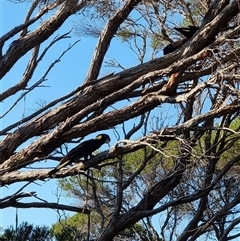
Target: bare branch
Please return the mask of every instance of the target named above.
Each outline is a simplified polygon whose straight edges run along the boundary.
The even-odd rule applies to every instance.
[[[106,53],[112,39],[117,30],[120,25],[126,18],[133,9],[135,5],[139,3],[141,1],[139,0],[127,0],[119,11],[117,11],[114,15],[108,22],[102,32],[99,38],[99,42],[97,44],[89,70],[86,78],[85,83],[93,80],[97,79],[103,59]]]

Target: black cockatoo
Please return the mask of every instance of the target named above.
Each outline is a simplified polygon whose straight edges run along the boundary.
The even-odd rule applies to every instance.
[[[172,44],[167,45],[163,50],[164,55],[165,55],[174,51],[180,47],[186,42],[193,37],[193,36],[199,28],[200,27],[192,26],[187,26],[189,27],[176,28],[178,27],[173,28],[176,30],[180,33],[185,36],[185,38],[172,43]],[[214,37],[210,39],[204,47],[205,47],[211,44],[215,41],[215,37]]]
[[[55,168],[49,172],[49,175],[52,175],[58,171],[62,168],[72,163],[77,161],[82,158],[86,161],[89,155],[92,159],[93,155],[92,153],[101,147],[104,143],[108,143],[108,145],[110,141],[110,137],[106,134],[98,134],[95,139],[91,139],[83,142],[81,143],[70,151],[66,156],[61,159],[59,165]]]
[[[163,50],[164,55],[165,55],[174,51],[180,47],[192,37],[199,28],[195,26],[187,26],[189,27],[179,28],[173,28],[175,29],[179,32],[186,37],[186,38],[179,40],[170,44],[166,46]]]

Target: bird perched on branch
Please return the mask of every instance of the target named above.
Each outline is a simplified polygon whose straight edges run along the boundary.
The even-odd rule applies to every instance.
[[[163,50],[164,55],[165,55],[174,51],[180,47],[190,39],[192,38],[195,33],[196,33],[198,29],[199,31],[199,27],[194,26],[190,26],[186,27],[183,27],[179,28],[175,27],[174,29],[176,30],[184,36],[185,36],[185,38],[172,43],[166,46]],[[215,41],[215,36],[208,41],[204,47],[205,47],[211,44]]]
[[[77,161],[82,158],[86,161],[88,157],[92,158],[94,156],[92,153],[101,147],[104,143],[108,143],[108,145],[110,141],[110,137],[106,134],[98,134],[95,139],[91,139],[83,142],[81,143],[70,151],[66,156],[61,159],[59,165],[55,168],[49,172],[49,175],[52,175],[58,171],[62,168],[65,167],[70,164]]]
[[[163,50],[164,55],[165,55],[174,51],[180,47],[186,42],[193,37],[193,36],[199,28],[200,27],[192,26],[187,26],[189,27],[177,28],[175,27],[174,29],[178,31],[180,33],[185,36],[185,38],[172,43],[166,46]],[[163,92],[164,93],[170,96],[174,96],[176,94],[178,86],[179,83],[181,78],[184,71],[184,69],[182,69],[179,71],[171,74],[171,75],[167,83],[167,84],[164,85]],[[215,40],[215,36],[210,39],[207,42],[204,47],[204,48],[209,45],[213,43]]]
[[[174,29],[176,30],[186,37],[186,38],[179,40],[170,44],[166,46],[163,50],[164,55],[168,54],[174,51],[180,47],[192,37],[199,28],[200,27],[192,26],[187,26],[189,27],[177,28],[175,27]]]

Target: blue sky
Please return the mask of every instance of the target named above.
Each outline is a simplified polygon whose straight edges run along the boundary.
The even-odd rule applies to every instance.
[[[97,40],[90,37],[81,37],[71,34],[71,38],[65,39],[55,44],[47,54],[39,65],[36,72],[30,82],[32,84],[39,80],[52,62],[57,59],[68,46],[80,39],[80,41],[68,52],[64,56],[48,75],[47,80],[44,84],[49,87],[39,88],[35,91],[27,95],[22,101],[18,103],[10,113],[0,120],[0,129],[4,128],[39,108],[40,102],[49,102],[70,92],[80,85],[83,82],[89,67]],[[44,225],[49,226],[58,221],[58,215],[56,211],[49,209],[23,209],[7,208],[0,211],[0,227],[6,228],[10,225],[15,225],[16,219],[16,211],[18,214],[18,223],[26,221],[35,225]],[[23,22],[27,11],[30,5],[28,1],[20,4],[15,4],[5,0],[0,1],[0,34],[3,35],[17,25]],[[60,190],[57,190],[56,180],[48,180],[45,182],[36,182],[27,186],[23,191],[28,192],[36,191],[38,197],[50,202],[58,202],[64,204],[78,205],[77,201],[72,199],[68,199],[60,194],[60,200],[56,193]],[[139,64],[135,54],[122,42],[115,38],[109,49],[106,56],[111,59],[112,57],[118,61],[126,68]],[[7,75],[1,80],[0,87],[1,92],[5,90],[10,86],[20,81],[25,69],[26,61],[30,58],[28,54],[20,59]],[[175,106],[167,105],[159,110],[158,116],[161,121],[164,116],[169,115],[172,121],[177,118]],[[19,183],[0,188],[0,198],[11,195],[24,185],[24,183]],[[63,34],[69,31],[73,26],[73,21],[76,21],[78,16],[75,15],[66,21],[62,27],[50,38],[50,42],[58,34]],[[20,95],[18,94],[1,103],[1,109],[0,114],[3,115]],[[111,137],[111,147],[117,141],[112,129],[106,131]],[[153,219],[158,230],[163,216],[156,215]],[[102,68],[101,75],[107,74],[113,71],[120,71],[120,69],[108,68]],[[40,201],[34,198],[20,200],[26,202]],[[56,162],[48,162],[46,166],[55,166]],[[88,139],[96,135],[96,133],[85,138]],[[104,150],[108,147],[104,145],[100,150]],[[6,44],[10,45],[14,38]],[[150,118],[150,125],[154,123]],[[74,213],[68,212],[67,215],[71,215]],[[43,166],[43,162],[37,166]],[[26,146],[30,143],[23,143]],[[151,56],[150,51],[147,55]],[[167,126],[172,123],[166,123]]]
[[[80,40],[62,59],[47,76],[47,82],[43,82],[47,87],[38,88],[37,91],[30,93],[20,102],[16,105],[10,113],[0,120],[1,129],[13,123],[37,109],[42,102],[49,102],[57,98],[70,92],[82,83],[87,72],[97,40],[93,38],[81,37],[71,34],[71,38],[62,40],[54,45],[39,65],[36,72],[30,82],[32,84],[38,81],[51,63],[58,58],[65,49],[71,44],[80,39]],[[15,4],[6,0],[0,1],[0,34],[3,35],[14,27],[22,23],[25,17],[27,11],[30,5],[28,1],[20,4]],[[18,222],[27,221],[39,225],[50,225],[57,221],[57,212],[49,209],[18,209]],[[52,202],[57,202],[57,198],[55,194],[57,191],[56,180],[51,180],[46,182],[37,182],[26,187],[23,191],[27,192],[36,191],[39,198]],[[29,58],[30,53],[20,59],[11,70],[1,81],[1,92],[20,80],[24,72],[26,64]],[[110,47],[107,56],[113,56],[117,61],[121,61],[125,68],[139,63],[133,53],[129,52],[128,48],[122,48],[118,55],[120,41],[115,41]],[[0,227],[6,227],[12,224],[15,225],[16,212],[15,208],[0,209]],[[20,183],[0,188],[0,198],[7,196],[12,194],[22,187],[24,183]],[[76,21],[77,17],[76,15],[67,20],[63,27],[60,28],[58,32],[51,37],[50,41],[58,34],[62,34],[68,32],[73,26],[73,20]],[[2,116],[22,93],[20,93],[4,101],[1,105],[1,114]],[[74,200],[68,200],[61,196],[60,203],[69,204],[69,202],[75,205]],[[111,145],[114,145],[116,139],[112,131],[107,131],[110,135],[112,140]],[[111,68],[103,68],[103,75],[116,70]],[[32,197],[21,201],[38,201]],[[14,39],[11,39],[4,48],[8,47]],[[53,161],[52,166],[57,165]],[[108,148],[104,146],[101,150]],[[30,143],[24,143],[25,146]]]
[[[68,93],[81,84],[86,74],[97,39],[89,38],[81,38],[81,40],[74,48],[68,52],[47,77],[48,80],[45,84],[50,87],[41,88],[31,93],[12,110],[5,118],[1,119],[1,129],[9,125],[38,108],[38,104],[45,101],[48,102]],[[17,25],[23,22],[24,18],[29,6],[28,2],[17,4],[4,0],[0,2],[0,34],[2,35]],[[18,209],[19,224],[23,221],[28,221],[29,223],[50,225],[57,221],[57,213],[49,209]],[[36,82],[42,75],[50,64],[61,55],[62,51],[81,37],[72,35],[72,38],[61,41],[56,44],[46,56],[40,65],[30,83]],[[57,202],[57,198],[55,195],[57,187],[55,180],[47,182],[38,182],[38,184],[31,184],[23,190],[27,192],[36,191],[39,197],[49,201]],[[1,81],[1,91],[3,91],[13,84],[20,80],[24,71],[29,54],[21,59],[13,68]],[[16,212],[15,208],[0,209],[0,226],[6,227],[12,224],[15,225]],[[24,184],[14,184],[7,187],[2,187],[0,191],[0,196],[3,197],[10,195],[17,191]],[[11,106],[18,96],[17,95],[1,103],[1,116]],[[54,37],[58,34],[62,34],[68,31],[72,28],[72,19],[69,19]],[[59,203],[70,203],[65,198],[61,198]],[[31,198],[21,201],[39,201]],[[80,54],[82,57],[78,58]]]
[[[44,73],[49,65],[60,56],[62,52],[71,44],[80,39],[80,40],[62,59],[47,76],[47,82],[43,82],[49,87],[42,87],[27,95],[26,98],[16,105],[12,111],[4,118],[0,120],[0,129],[4,128],[39,108],[39,103],[44,102],[49,102],[68,93],[77,87],[83,82],[89,66],[97,39],[77,36],[72,34],[70,38],[62,40],[54,45],[54,46],[44,58],[40,64],[35,74],[30,82],[32,84],[38,80]],[[23,22],[27,11],[29,7],[29,1],[19,4],[15,4],[5,0],[0,1],[0,34],[2,35],[17,25]],[[18,223],[25,221],[38,225],[45,225],[49,226],[57,221],[58,216],[56,211],[49,209],[18,209]],[[107,54],[108,57],[113,57],[124,65],[124,67],[130,67],[138,64],[138,60],[134,54],[118,40],[114,39],[114,41],[111,45]],[[28,186],[23,190],[26,192],[36,191],[38,197],[50,202],[58,202],[58,197],[56,196],[57,190],[56,180],[50,180],[45,182],[37,182]],[[3,91],[20,80],[23,74],[29,56],[27,53],[26,57],[21,58],[13,68],[1,81],[0,86],[0,90]],[[10,225],[15,225],[16,213],[16,208],[7,208],[0,211],[0,227],[4,228]],[[0,198],[11,195],[25,184],[20,183],[0,188]],[[72,18],[68,19],[64,25],[50,38],[50,42],[57,34],[62,34],[68,32],[73,26],[73,20],[76,21],[77,17],[75,14]],[[16,95],[1,103],[0,115],[4,114],[20,95]],[[177,118],[176,111],[166,105],[159,115],[162,113],[164,117],[166,112],[172,117],[173,111],[176,115],[172,119]],[[59,203],[77,205],[77,201],[60,196]],[[111,146],[117,141],[112,130],[105,131],[112,137]],[[116,70],[111,68],[103,68],[103,75]],[[22,200],[23,202],[32,201],[40,201],[32,198]],[[157,225],[160,219],[157,214],[154,218]],[[108,147],[104,145],[100,150],[104,150]],[[87,139],[96,135],[96,133],[85,138]],[[10,45],[13,39],[6,44]],[[52,166],[57,165],[53,161]],[[120,49],[119,44],[123,45]],[[51,164],[47,163],[48,168]],[[24,143],[25,146],[30,143]],[[70,215],[74,213],[67,213]]]
[[[35,73],[30,82],[32,84],[39,80],[52,62],[57,59],[68,46],[73,44],[75,41],[80,40],[70,51],[66,53],[59,63],[57,63],[51,72],[47,75],[47,81],[42,83],[49,87],[42,87],[28,94],[22,101],[18,103],[10,113],[0,120],[1,129],[17,121],[37,109],[42,102],[49,102],[70,92],[80,85],[83,82],[87,72],[97,40],[90,37],[81,37],[71,34],[71,38],[65,39],[58,42],[51,49],[40,63]],[[23,22],[27,11],[30,5],[28,1],[20,4],[15,4],[6,0],[0,1],[0,34],[3,35],[14,27]],[[56,222],[58,217],[56,211],[49,209],[18,209],[18,222],[26,221],[38,225],[50,225]],[[115,38],[107,53],[107,58],[113,58],[120,62],[126,68],[139,64],[138,60],[125,44]],[[57,202],[56,191],[57,193],[57,187],[55,179],[45,182],[37,182],[28,186],[23,190],[26,192],[36,191],[38,197],[50,202]],[[25,69],[26,64],[30,53],[20,59],[12,69],[1,81],[0,87],[2,92],[10,86],[20,81]],[[15,225],[16,212],[15,208],[0,209],[0,227],[6,227],[12,224]],[[69,31],[73,26],[73,21],[77,20],[78,16],[74,15],[66,21],[62,27],[49,39],[48,43],[59,34],[63,34]],[[0,198],[7,196],[12,194],[22,187],[23,183],[11,185],[0,189]],[[18,94],[1,103],[1,115],[4,114],[19,96]],[[76,200],[69,200],[62,196],[59,202],[65,204],[69,204],[77,205]],[[120,71],[119,69],[109,68],[102,68],[101,75],[107,74],[113,71]],[[117,140],[111,129],[106,131],[111,137],[112,147]],[[170,107],[169,108],[161,109],[161,113],[173,113]],[[24,202],[31,201],[39,201],[33,198],[21,200]],[[55,162],[45,164],[47,166],[56,166]],[[96,133],[85,138],[88,139],[96,135]],[[104,150],[108,147],[104,145],[100,150]],[[6,44],[10,45],[14,38]],[[24,147],[30,143],[24,143]]]

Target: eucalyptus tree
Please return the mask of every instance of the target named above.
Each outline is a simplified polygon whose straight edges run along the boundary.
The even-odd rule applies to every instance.
[[[139,223],[148,231],[148,239],[157,240],[195,240],[202,236],[206,237],[211,236],[220,240],[228,240],[240,236],[235,230],[240,222],[239,211],[240,192],[238,184],[238,165],[240,157],[238,152],[239,130],[239,32],[239,1],[216,0],[208,1],[154,1],[148,0],[104,1],[65,0],[41,1],[35,0],[30,3],[25,19],[20,23],[2,35],[0,39],[0,77],[3,84],[0,99],[3,105],[0,150],[0,186],[22,183],[22,188],[9,196],[3,197],[0,201],[0,208],[16,207],[21,208],[42,207],[75,211],[84,214],[88,217],[87,238],[97,240],[112,240],[126,230],[134,230],[134,226]],[[111,148],[88,160],[58,171],[53,177],[48,175],[50,170],[46,165],[52,160],[59,161],[66,153],[66,144],[100,131],[111,135]],[[80,203],[78,207],[43,201],[35,191],[29,192],[24,191],[28,183],[38,183],[44,188],[43,180],[59,179],[75,175],[78,180],[83,180],[76,193]],[[73,65],[79,62],[79,69],[87,57],[81,53],[85,47],[77,39],[60,52],[53,48],[76,34],[81,37],[97,38],[88,69],[84,77],[80,77],[77,66],[72,78]],[[161,51],[166,45],[184,37],[174,31],[174,27],[189,26],[199,26],[198,31],[186,42],[173,52],[163,56]],[[50,99],[28,114],[26,98],[32,94],[37,95],[40,88]],[[66,68],[67,74],[76,84],[74,88],[58,97],[51,99],[54,93],[71,80],[57,74],[60,68]],[[55,58],[43,70],[39,71],[40,65],[49,59],[48,53]],[[77,53],[71,63],[61,64],[69,53]],[[91,234],[93,217],[98,217],[97,232]],[[160,230],[156,229],[153,220],[159,214]],[[24,112],[18,116],[16,109],[20,104],[24,105]],[[74,19],[69,30],[65,33],[67,19]],[[24,202],[28,196],[38,198],[38,202]],[[54,88],[49,87],[48,82],[54,79],[58,83]],[[145,240],[135,229],[135,239]],[[11,77],[20,62],[23,68]],[[210,40],[215,38],[214,42],[207,46]]]

